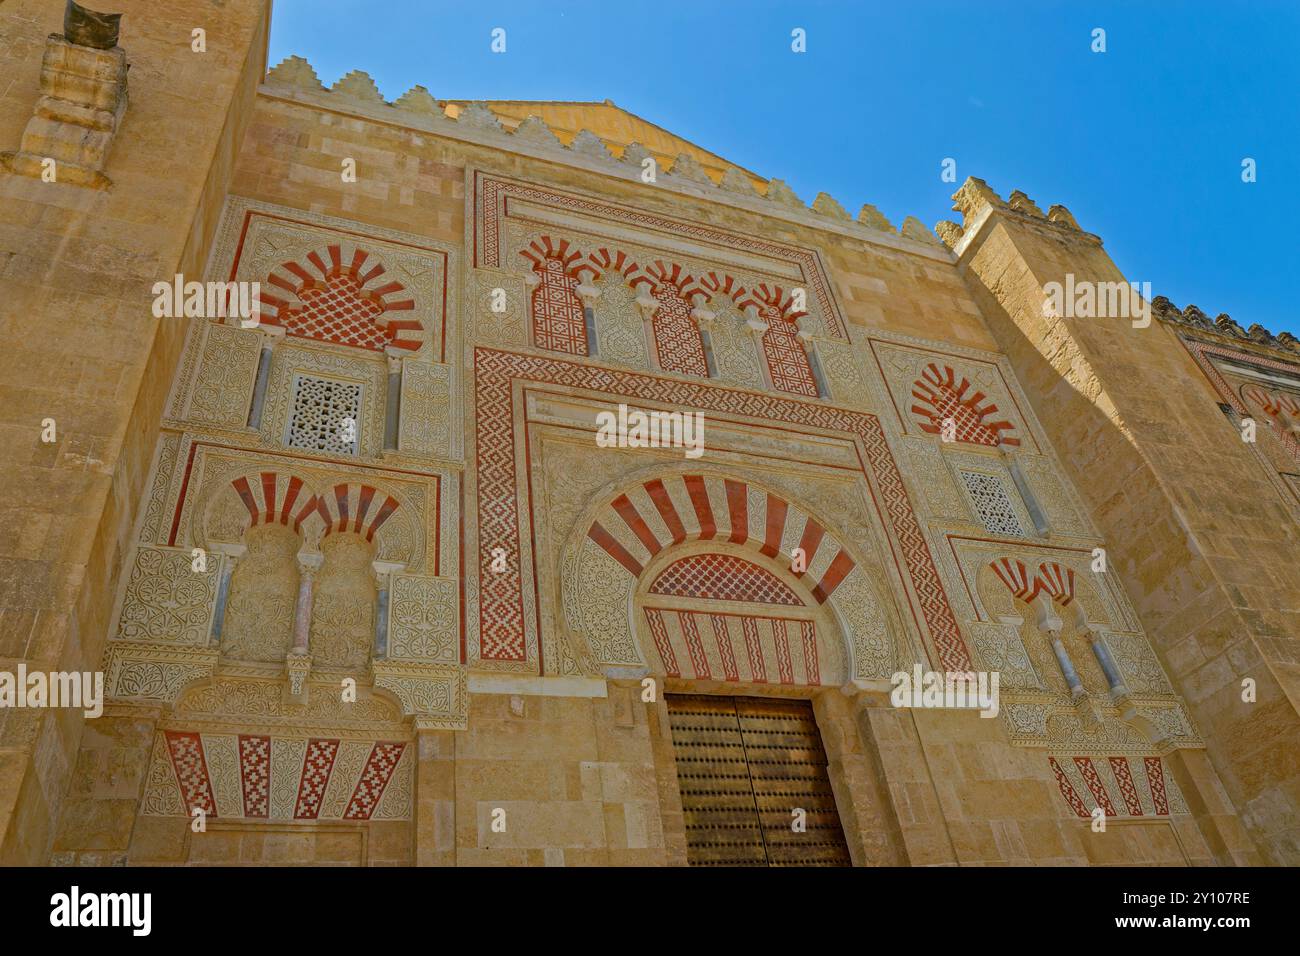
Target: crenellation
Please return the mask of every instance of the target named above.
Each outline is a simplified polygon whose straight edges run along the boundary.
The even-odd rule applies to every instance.
[[[386,104],[372,76],[365,72],[360,70],[353,70],[343,76],[330,88],[330,92],[371,104]]]

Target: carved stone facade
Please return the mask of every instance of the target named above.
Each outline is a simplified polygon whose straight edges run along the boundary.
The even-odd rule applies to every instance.
[[[1083,261],[1102,253],[1060,206],[1044,217],[1026,197],[1007,204],[974,179],[954,197],[967,222],[941,228],[951,250],[910,216],[899,232],[869,205],[856,222],[825,193],[809,209],[780,180],[767,181],[621,110],[645,143],[618,142],[599,103],[571,130],[547,104],[439,102],[420,88],[389,105],[360,72],[325,90],[304,60],[278,65],[242,106],[246,124],[199,279],[261,284],[257,319],[189,318],[155,399],[162,419],[141,459],[130,532],[108,582],[94,666],[106,673],[105,731],[87,742],[42,858],[87,863],[683,864],[692,861],[667,695],[808,700],[849,856],[854,863],[1295,863],[1298,845],[1278,812],[1285,771],[1242,778],[1222,734],[1242,717],[1226,694],[1209,703],[1177,652],[1178,612],[1161,595],[1181,571],[1202,583],[1218,580],[1194,553],[1152,576],[1104,484],[1111,427],[1078,433],[1026,345],[1005,332],[1011,283],[990,276],[1021,261],[1017,245],[985,247],[990,216]],[[1203,374],[1199,430],[1235,429],[1205,396],[1261,423],[1249,460],[1284,514],[1300,517],[1300,365],[1272,344],[1237,344],[1186,327],[1153,347]],[[893,706],[891,683],[914,670],[999,675],[998,713]],[[138,778],[132,817],[96,833],[98,800],[118,799],[86,777],[106,736],[115,738]],[[1258,676],[1272,727],[1291,728],[1294,716],[1243,647],[1232,676]],[[322,136],[361,160],[357,182],[314,174]],[[603,423],[635,413],[669,430],[602,441]],[[1261,633],[1251,646],[1272,661],[1295,642]],[[1102,840],[1090,825],[1096,810],[1124,825]],[[657,182],[640,178],[644,158],[663,161]]]

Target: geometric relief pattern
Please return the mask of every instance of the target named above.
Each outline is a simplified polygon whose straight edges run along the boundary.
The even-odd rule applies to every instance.
[[[203,808],[208,815],[257,821],[316,820],[369,820],[382,808],[383,819],[410,819],[413,761],[402,759],[408,749],[404,742],[289,738],[247,734],[164,731],[167,756],[156,754],[149,771],[141,812],[152,816],[189,816],[193,806]]]
[[[650,588],[651,593],[671,596],[796,606],[804,604],[787,585],[766,569],[738,557],[721,554],[697,554],[678,560],[663,570]]]
[[[239,756],[243,797],[244,816],[252,818],[265,818],[268,814],[271,742],[269,737],[241,735],[239,739]]]
[[[205,759],[203,745],[199,735],[194,733],[167,732],[166,736],[177,780],[179,784],[187,812],[200,808],[209,816],[216,816],[217,809]]]
[[[246,423],[258,366],[261,336],[257,332],[223,324],[205,323],[203,328],[196,329],[194,335],[202,335],[202,356],[197,368],[187,380],[192,382],[186,418],[229,428],[242,428]]]
[[[1093,808],[1101,808],[1107,817],[1156,817],[1189,812],[1179,790],[1166,779],[1161,758],[1153,756],[1061,756],[1047,758],[1062,795],[1074,816],[1089,818]]]
[[[194,558],[190,550],[184,549],[141,546],[137,552],[125,592],[116,635],[117,639],[136,641],[164,641],[177,644],[203,645],[208,642],[209,621],[215,604],[217,574],[221,563],[218,555],[207,554],[202,571],[194,570]]]
[[[353,455],[358,454],[363,385],[299,374],[294,376],[292,401],[284,442],[285,446],[314,452]]]
[[[454,579],[399,575],[393,577],[389,623],[389,658],[415,659],[457,664],[460,658],[459,635],[459,597],[457,583]]]
[[[981,523],[989,534],[1011,537],[1025,537],[1025,531],[1012,504],[1006,484],[999,476],[962,470],[960,476]]]
[[[665,676],[747,683],[773,683],[792,686],[816,686],[821,684],[821,660],[814,621],[790,618],[645,607],[644,612],[654,648]],[[844,675],[831,675],[833,680]]]
[[[917,519],[879,421],[873,415],[779,396],[732,390],[693,381],[679,381],[615,369],[598,369],[541,356],[521,355],[479,347],[474,354],[476,406],[475,429],[477,472],[479,613],[481,641],[480,656],[485,660],[526,661],[520,538],[512,383],[518,378],[633,398],[850,434],[861,444],[869,476],[881,495],[883,519],[897,539],[904,572],[910,577],[921,617],[929,631],[940,666],[949,670],[971,670],[971,658],[958,628],[924,534]],[[504,550],[505,571],[493,571],[495,548]]]
[[[339,747],[339,741],[312,739],[308,743],[294,815],[294,819],[316,819]]]
[[[369,819],[377,805],[402,754],[405,747],[405,743],[376,743],[364,769],[343,818],[351,820]]]

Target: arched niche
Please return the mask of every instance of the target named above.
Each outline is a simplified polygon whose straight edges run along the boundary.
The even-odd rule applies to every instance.
[[[566,541],[561,570],[564,646],[554,649],[588,671],[649,670],[656,661],[645,649],[654,638],[643,610],[651,588],[665,568],[692,554],[718,553],[740,558],[766,570],[801,596],[814,619],[823,620],[817,641],[838,631],[839,650],[829,655],[844,678],[885,679],[896,669],[898,624],[890,606],[884,601],[874,572],[823,517],[765,486],[722,472],[704,469],[679,472],[650,469],[637,480],[625,480],[597,497]],[[796,549],[803,551],[806,566],[801,567],[793,558]],[[723,614],[728,602],[714,600],[710,605]]]

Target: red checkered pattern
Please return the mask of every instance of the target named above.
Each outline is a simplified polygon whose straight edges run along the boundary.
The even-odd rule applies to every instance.
[[[376,743],[372,751],[344,815],[344,819],[355,820],[369,820],[401,757],[405,747],[405,743]]]
[[[651,593],[672,596],[793,606],[800,606],[804,603],[790,587],[764,568],[732,555],[711,553],[692,555],[673,563],[660,574],[650,588]]]
[[[1136,816],[1143,816],[1143,809],[1132,777],[1128,759],[1122,756],[1113,756],[1108,758],[1109,762],[1129,815]]]
[[[1091,816],[1087,808],[1073,787],[1065,773],[1054,757],[1049,757],[1049,763],[1057,781],[1061,794],[1077,816],[1087,818]]]
[[[920,429],[931,434],[942,434],[944,420],[951,418],[954,424],[956,441],[995,447],[1001,445],[1019,446],[1020,440],[1010,435],[1013,427],[1009,421],[985,421],[998,410],[996,404],[980,405],[986,397],[982,392],[966,395],[971,386],[967,379],[963,378],[958,383],[956,373],[949,365],[941,368],[931,362],[913,384],[912,394],[918,403],[912,406],[912,412],[919,416]]]
[[[400,282],[370,285],[387,271],[379,261],[366,269],[369,253],[357,248],[345,265],[340,245],[330,244],[324,256],[314,251],[306,256],[306,265],[287,261],[268,277],[266,285],[282,289],[286,296],[264,291],[260,296],[264,324],[284,327],[287,335],[382,352],[388,345],[416,351],[421,345],[419,334],[424,328],[418,320],[398,316],[415,308],[413,299],[393,297],[406,291]]]
[[[1074,761],[1085,781],[1096,802],[1096,806],[1101,807],[1104,811],[1106,816],[1117,816],[1115,809],[1091,759],[1087,757],[1081,757],[1075,756]]]
[[[209,816],[216,817],[217,810],[212,790],[200,735],[196,733],[166,731],[165,735],[173,765],[187,811],[199,808]]]
[[[1144,760],[1146,772],[1156,814],[1161,815],[1168,815],[1169,811],[1162,764],[1160,757],[1146,757]]]
[[[871,478],[880,492],[885,519],[899,543],[904,564],[942,669],[965,672],[974,669],[928,547],[878,419],[873,415],[800,400],[721,387],[700,382],[670,380],[623,370],[599,368],[541,356],[522,355],[479,347],[474,352],[477,413],[475,417],[478,488],[481,657],[489,659],[526,661],[524,635],[514,432],[515,422],[524,418],[514,413],[512,383],[519,379],[569,386],[610,395],[663,403],[850,434],[861,443]],[[506,552],[506,571],[492,573],[492,549],[499,547]]]
[[[339,747],[339,740],[311,739],[308,744],[304,760],[294,818],[299,819],[316,819],[319,813],[321,804]]]
[[[271,742],[269,737],[240,735],[238,739],[240,768],[243,796],[244,817],[267,818],[269,810],[269,787]]]

